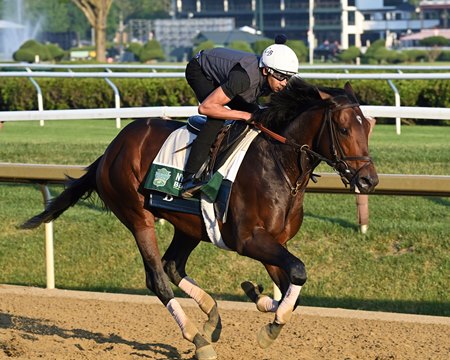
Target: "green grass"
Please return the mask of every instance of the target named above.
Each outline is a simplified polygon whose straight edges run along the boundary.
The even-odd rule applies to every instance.
[[[368,235],[360,235],[356,225],[355,197],[350,195],[307,194],[305,200],[305,221],[300,231],[289,244],[289,249],[303,260],[307,268],[309,279],[302,292],[302,304],[314,306],[326,306],[441,315],[449,316],[450,230],[450,199],[437,197],[370,196],[370,226]],[[135,293],[146,293],[142,262],[134,241],[129,233],[112,214],[104,211],[98,203],[82,201],[62,215],[55,223],[55,250],[56,286],[60,288]],[[37,163],[77,164],[87,165],[98,157],[118,131],[113,121],[47,121],[43,128],[36,122],[7,123],[0,132],[0,161]],[[17,231],[16,226],[42,209],[42,196],[34,185],[0,184],[0,283],[45,286],[44,228],[31,231]],[[371,140],[372,154],[380,173],[401,173],[450,175],[450,127],[402,126],[402,135],[396,136],[394,126],[382,125],[376,127]],[[194,252],[188,264],[188,272],[208,291],[220,299],[244,300],[240,282],[247,279],[261,283],[270,291],[272,285],[264,269],[259,263],[233,253],[219,250],[208,244],[201,244]],[[161,253],[168,245],[173,230],[168,223],[158,225]],[[54,194],[61,192],[62,186],[55,186],[51,189]],[[321,171],[331,171],[325,166],[321,166]]]

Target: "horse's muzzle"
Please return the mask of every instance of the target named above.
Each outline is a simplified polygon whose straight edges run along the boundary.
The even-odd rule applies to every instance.
[[[377,174],[370,174],[370,173],[363,176],[359,176],[354,180],[356,180],[354,184],[358,188],[361,193],[368,193],[373,192],[375,188],[379,181]]]

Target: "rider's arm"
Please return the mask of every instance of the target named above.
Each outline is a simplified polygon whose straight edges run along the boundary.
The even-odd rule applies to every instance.
[[[229,75],[228,81],[223,84],[215,90],[203,101],[198,110],[201,114],[219,119],[229,120],[248,120],[251,116],[250,112],[238,110],[233,110],[225,106],[230,102],[230,101],[241,93],[248,89],[250,85],[250,80],[248,74],[238,65],[232,69]]]
[[[232,100],[223,92],[222,87],[218,87],[202,102],[198,108],[199,113],[213,118],[227,120],[249,120],[251,117],[251,113],[243,111],[229,109],[224,106]]]

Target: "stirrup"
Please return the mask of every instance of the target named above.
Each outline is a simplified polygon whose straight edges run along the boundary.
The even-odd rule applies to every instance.
[[[186,198],[192,198],[196,192],[197,193],[206,183],[206,181],[201,181],[193,179],[195,178],[190,178],[183,186],[183,188],[181,193],[181,197]]]

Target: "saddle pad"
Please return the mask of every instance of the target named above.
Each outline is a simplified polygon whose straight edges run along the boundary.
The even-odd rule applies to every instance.
[[[226,217],[232,185],[246,152],[254,138],[259,134],[259,130],[251,129],[242,140],[227,160],[218,170],[207,184],[201,190],[201,199],[181,199],[181,193],[184,168],[190,149],[189,144],[195,139],[196,135],[190,132],[184,125],[169,135],[152,164],[144,184],[144,188],[150,191],[149,206],[158,208],[195,214],[200,211],[206,226],[208,235],[213,244],[223,249],[228,249],[222,239],[217,218],[221,219],[222,223],[226,223]]]
[[[181,196],[184,169],[190,150],[189,144],[195,139],[196,135],[188,131],[187,127],[184,126],[171,133],[163,145],[152,164],[144,184],[144,188],[148,190],[160,192],[178,197]],[[259,131],[252,129],[245,136],[227,160],[213,176],[211,180],[200,190],[205,194],[214,202],[216,198],[221,184],[224,179],[234,182],[238,170],[247,150],[254,138],[258,135]]]
[[[144,189],[153,190],[175,196],[179,197],[182,189],[183,170],[187,160],[187,156],[190,150],[187,146],[196,138],[196,135],[188,131],[186,125],[171,133],[164,143],[152,164],[144,184]]]

